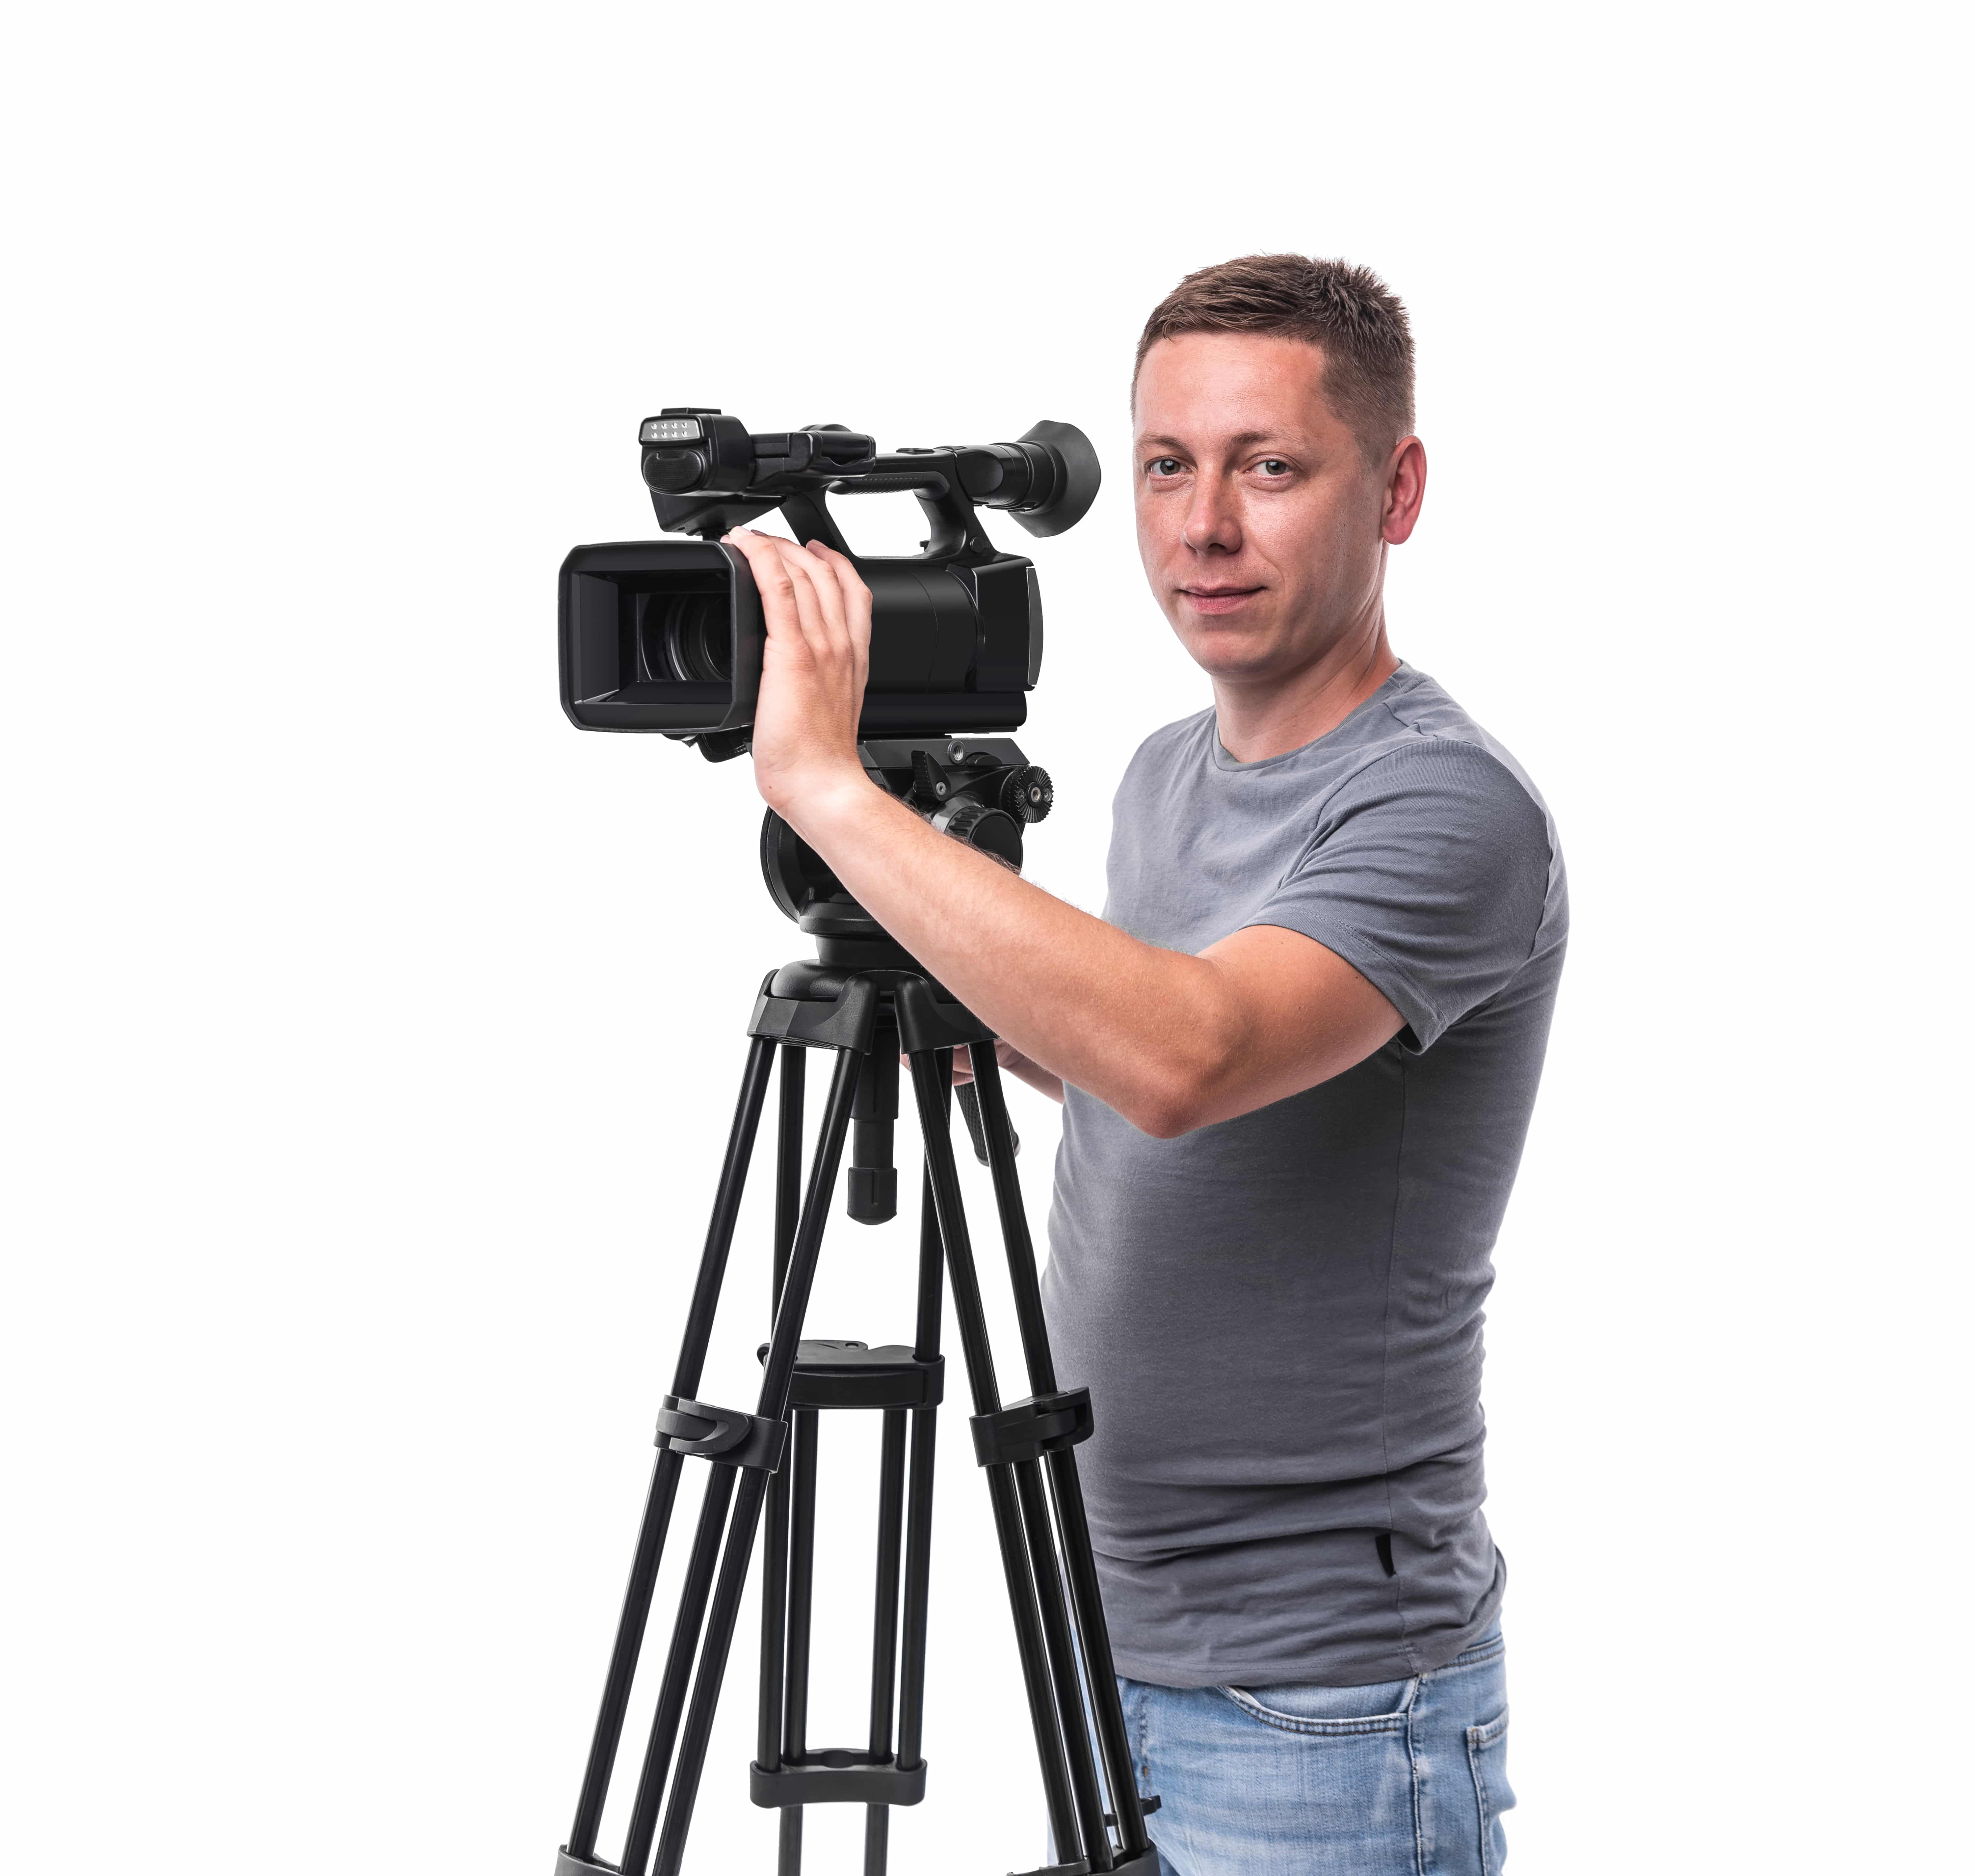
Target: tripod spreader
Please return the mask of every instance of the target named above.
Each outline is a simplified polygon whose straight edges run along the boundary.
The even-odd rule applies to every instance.
[[[1093,1429],[1089,1393],[1057,1386],[992,1036],[899,953],[900,968],[793,963],[765,980],[749,1026],[751,1043],[672,1384],[658,1417],[656,1458],[570,1837],[557,1862],[558,1876],[678,1876],[756,1536],[764,1520],[759,1709],[750,1796],[780,1813],[780,1876],[798,1876],[806,1806],[838,1802],[866,1806],[866,1876],[883,1876],[892,1807],[918,1802],[925,1789],[923,1723],[936,1419],[945,1388],[940,1334],[949,1282],[972,1397],[974,1455],[986,1476],[1051,1832],[1064,1861],[1031,1876],[1157,1875],[1143,1816],[1158,1803],[1139,1794],[1106,1631],[1073,1449]],[[817,1747],[807,1737],[817,1476],[823,1415],[846,1410],[882,1414],[868,1734],[859,1746]],[[850,1214],[873,1223],[896,1211],[892,1138],[903,1048],[925,1147],[914,1335],[910,1344],[803,1339],[802,1327],[843,1154],[854,1133]],[[779,1062],[772,1333],[760,1348],[762,1384],[751,1414],[697,1398],[757,1126]],[[613,1863],[596,1850],[681,1474],[688,1456],[709,1462],[621,1853]],[[1001,1401],[950,1135],[952,1052],[968,1049],[978,1110],[968,1117],[993,1185],[1030,1393]],[[807,1051],[836,1055],[815,1150],[805,1170],[801,1146]]]

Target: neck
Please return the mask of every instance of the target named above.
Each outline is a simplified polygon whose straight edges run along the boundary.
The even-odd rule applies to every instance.
[[[1397,667],[1399,661],[1387,643],[1381,606],[1361,627],[1330,647],[1314,661],[1288,676],[1247,683],[1217,677],[1214,681],[1218,731],[1221,744],[1237,762],[1261,761],[1301,748],[1329,732],[1376,692]]]

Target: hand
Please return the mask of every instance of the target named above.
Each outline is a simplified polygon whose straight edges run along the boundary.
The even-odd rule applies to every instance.
[[[956,1088],[971,1084],[974,1079],[970,1050],[958,1047],[953,1052],[953,1083]],[[1006,1072],[1014,1073],[1018,1065],[1026,1064],[1027,1059],[1007,1042],[997,1038],[994,1046],[998,1065]]]
[[[1059,1103],[1063,1100],[1061,1078],[1041,1067],[1007,1042],[997,1038],[995,1048],[997,1065],[1004,1073],[1013,1075]],[[952,1083],[957,1088],[971,1085],[974,1078],[970,1051],[959,1047],[952,1052]],[[901,1051],[899,1058],[901,1067],[909,1066],[909,1057]]]
[[[787,818],[794,803],[842,781],[864,781],[855,745],[867,673],[872,604],[870,592],[847,558],[817,542],[804,546],[742,528],[725,537],[725,544],[745,556],[761,596],[767,637],[751,739],[757,788],[769,805]]]
[[[974,1077],[970,1051],[964,1046],[954,1048],[951,1058],[951,1081],[955,1088],[971,1084]],[[1017,1064],[1027,1061],[1013,1046],[997,1038],[995,1045],[997,1062],[1004,1071],[1014,1072]],[[909,1067],[910,1057],[902,1049],[898,1058],[902,1068]]]

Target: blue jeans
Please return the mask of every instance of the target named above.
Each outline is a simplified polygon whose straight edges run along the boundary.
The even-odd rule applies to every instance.
[[[1119,1679],[1142,1795],[1157,1792],[1163,1802],[1147,1825],[1161,1851],[1162,1876],[1500,1876],[1506,1852],[1502,1815],[1516,1802],[1506,1774],[1507,1713],[1501,1630],[1497,1624],[1447,1667],[1409,1680],[1348,1688],[1306,1685],[1178,1689]]]

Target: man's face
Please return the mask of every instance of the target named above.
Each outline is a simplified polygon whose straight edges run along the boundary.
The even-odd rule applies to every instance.
[[[1137,527],[1143,565],[1162,607],[1189,655],[1217,680],[1264,686],[1308,669],[1361,624],[1376,620],[1387,528],[1387,469],[1368,466],[1355,435],[1326,401],[1322,351],[1303,341],[1271,334],[1192,334],[1157,342],[1145,355],[1134,393]]]

